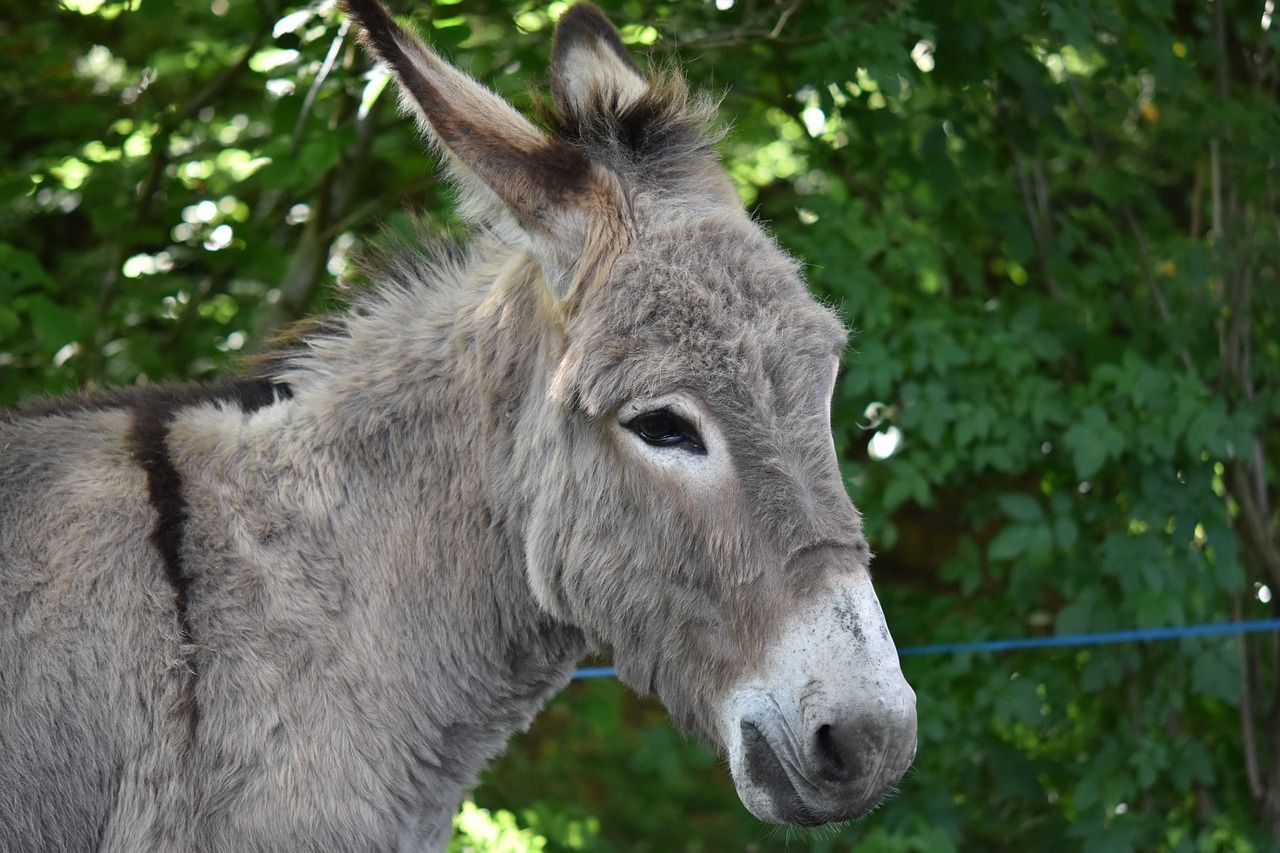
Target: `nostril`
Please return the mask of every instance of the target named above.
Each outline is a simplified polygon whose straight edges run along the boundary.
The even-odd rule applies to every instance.
[[[853,769],[849,764],[849,757],[847,751],[842,749],[831,725],[821,725],[815,735],[814,751],[816,772],[822,779],[832,782],[845,782],[852,778]]]

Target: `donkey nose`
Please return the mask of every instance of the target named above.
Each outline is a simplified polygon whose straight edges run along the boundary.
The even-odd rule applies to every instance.
[[[882,777],[875,780],[885,787],[895,785],[914,756],[916,736],[916,719],[914,701],[890,710],[883,708],[875,715],[860,715],[819,725],[813,732],[809,755],[810,771],[815,782],[841,786],[861,782],[871,784],[873,776]]]
[[[821,780],[837,784],[849,781],[857,775],[859,760],[857,745],[844,729],[840,732],[841,736],[837,737],[836,730],[830,724],[824,724],[817,729],[813,744],[814,774]]]

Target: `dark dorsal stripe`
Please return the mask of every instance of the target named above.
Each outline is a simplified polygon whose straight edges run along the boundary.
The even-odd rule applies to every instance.
[[[127,437],[128,448],[146,473],[150,501],[158,515],[151,539],[163,558],[167,577],[174,589],[184,643],[190,639],[187,611],[189,580],[182,569],[181,552],[182,530],[187,517],[187,507],[180,476],[172,462],[166,441],[170,425],[180,410],[203,404],[230,402],[248,414],[292,394],[290,386],[262,377],[228,379],[209,385],[194,384],[142,386],[78,394],[61,398],[39,399],[20,404],[15,411],[6,414],[6,420],[23,420],[53,417],[72,417],[85,413],[127,409],[134,416]]]
[[[180,473],[174,465],[167,443],[171,423],[182,409],[205,404],[231,404],[247,414],[293,395],[290,386],[262,376],[224,380],[210,385],[154,385],[83,393],[60,398],[37,399],[20,404],[13,411],[0,411],[0,422],[54,418],[72,418],[87,413],[125,410],[133,415],[125,441],[135,460],[145,470],[149,500],[156,512],[156,523],[149,540],[161,555],[166,580],[173,587],[180,642],[184,647],[184,661],[192,677],[185,681],[183,702],[190,730],[193,734],[200,716],[195,697],[196,663],[189,650],[193,639],[189,611],[191,576],[185,569],[181,553],[188,508]]]
[[[199,719],[199,712],[194,693],[196,663],[188,651],[193,638],[189,615],[189,597],[192,577],[185,569],[181,554],[184,529],[189,514],[180,473],[174,464],[166,442],[172,422],[181,410],[201,404],[220,403],[235,405],[245,412],[251,412],[291,395],[290,387],[264,379],[232,379],[211,385],[149,386],[80,395],[59,400],[40,401],[20,407],[15,414],[18,418],[69,417],[93,411],[128,410],[133,416],[126,439],[129,450],[146,475],[149,500],[157,515],[150,541],[161,555],[166,579],[173,589],[180,641],[186,648],[185,663],[193,676],[185,681],[183,701],[189,726],[193,733]]]
[[[90,391],[58,397],[39,397],[18,403],[11,411],[2,413],[11,421],[51,417],[71,417],[81,413],[121,410],[167,409],[171,414],[182,408],[213,402],[228,402],[237,404],[243,411],[252,412],[278,399],[291,397],[289,386],[262,375],[225,379],[211,384],[147,385]]]
[[[233,403],[245,412],[252,412],[290,394],[288,387],[265,380],[236,379],[209,386],[161,386],[139,390],[138,399],[132,401],[133,420],[128,437],[129,448],[146,473],[150,500],[157,513],[157,523],[152,535],[152,542],[163,557],[167,576],[174,589],[184,643],[190,641],[190,629],[186,619],[190,578],[184,570],[181,555],[182,536],[188,513],[180,475],[172,461],[167,444],[170,425],[180,410],[201,404],[216,403]]]

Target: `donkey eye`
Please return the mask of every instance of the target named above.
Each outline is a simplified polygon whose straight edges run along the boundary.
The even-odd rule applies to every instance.
[[[660,409],[638,415],[624,425],[648,444],[660,447],[678,447],[697,454],[705,454],[706,450],[700,435],[689,422],[667,409]]]

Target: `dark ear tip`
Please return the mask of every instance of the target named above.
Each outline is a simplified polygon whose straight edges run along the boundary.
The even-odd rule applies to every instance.
[[[554,36],[553,56],[559,58],[573,45],[585,42],[601,41],[608,45],[612,51],[630,67],[635,68],[617,30],[606,15],[592,3],[580,0],[563,13],[557,23]]]
[[[340,0],[339,5],[340,10],[365,30],[384,27],[392,23],[392,18],[386,6],[379,0]]]
[[[555,40],[557,44],[571,44],[581,40],[604,39],[621,46],[621,40],[616,30],[605,14],[593,4],[588,2],[579,2],[570,7],[558,20],[555,31]]]
[[[402,51],[396,42],[397,36],[402,36],[403,32],[395,22],[386,6],[379,0],[340,0],[339,7],[359,28],[361,42],[371,49],[382,60],[394,65]]]
[[[379,0],[340,0],[339,7],[344,14],[358,19],[367,17],[371,14],[386,13],[385,8]]]
[[[608,22],[608,18],[595,4],[585,0],[579,0],[563,13],[559,20],[560,24],[564,24],[565,22],[586,17]]]

